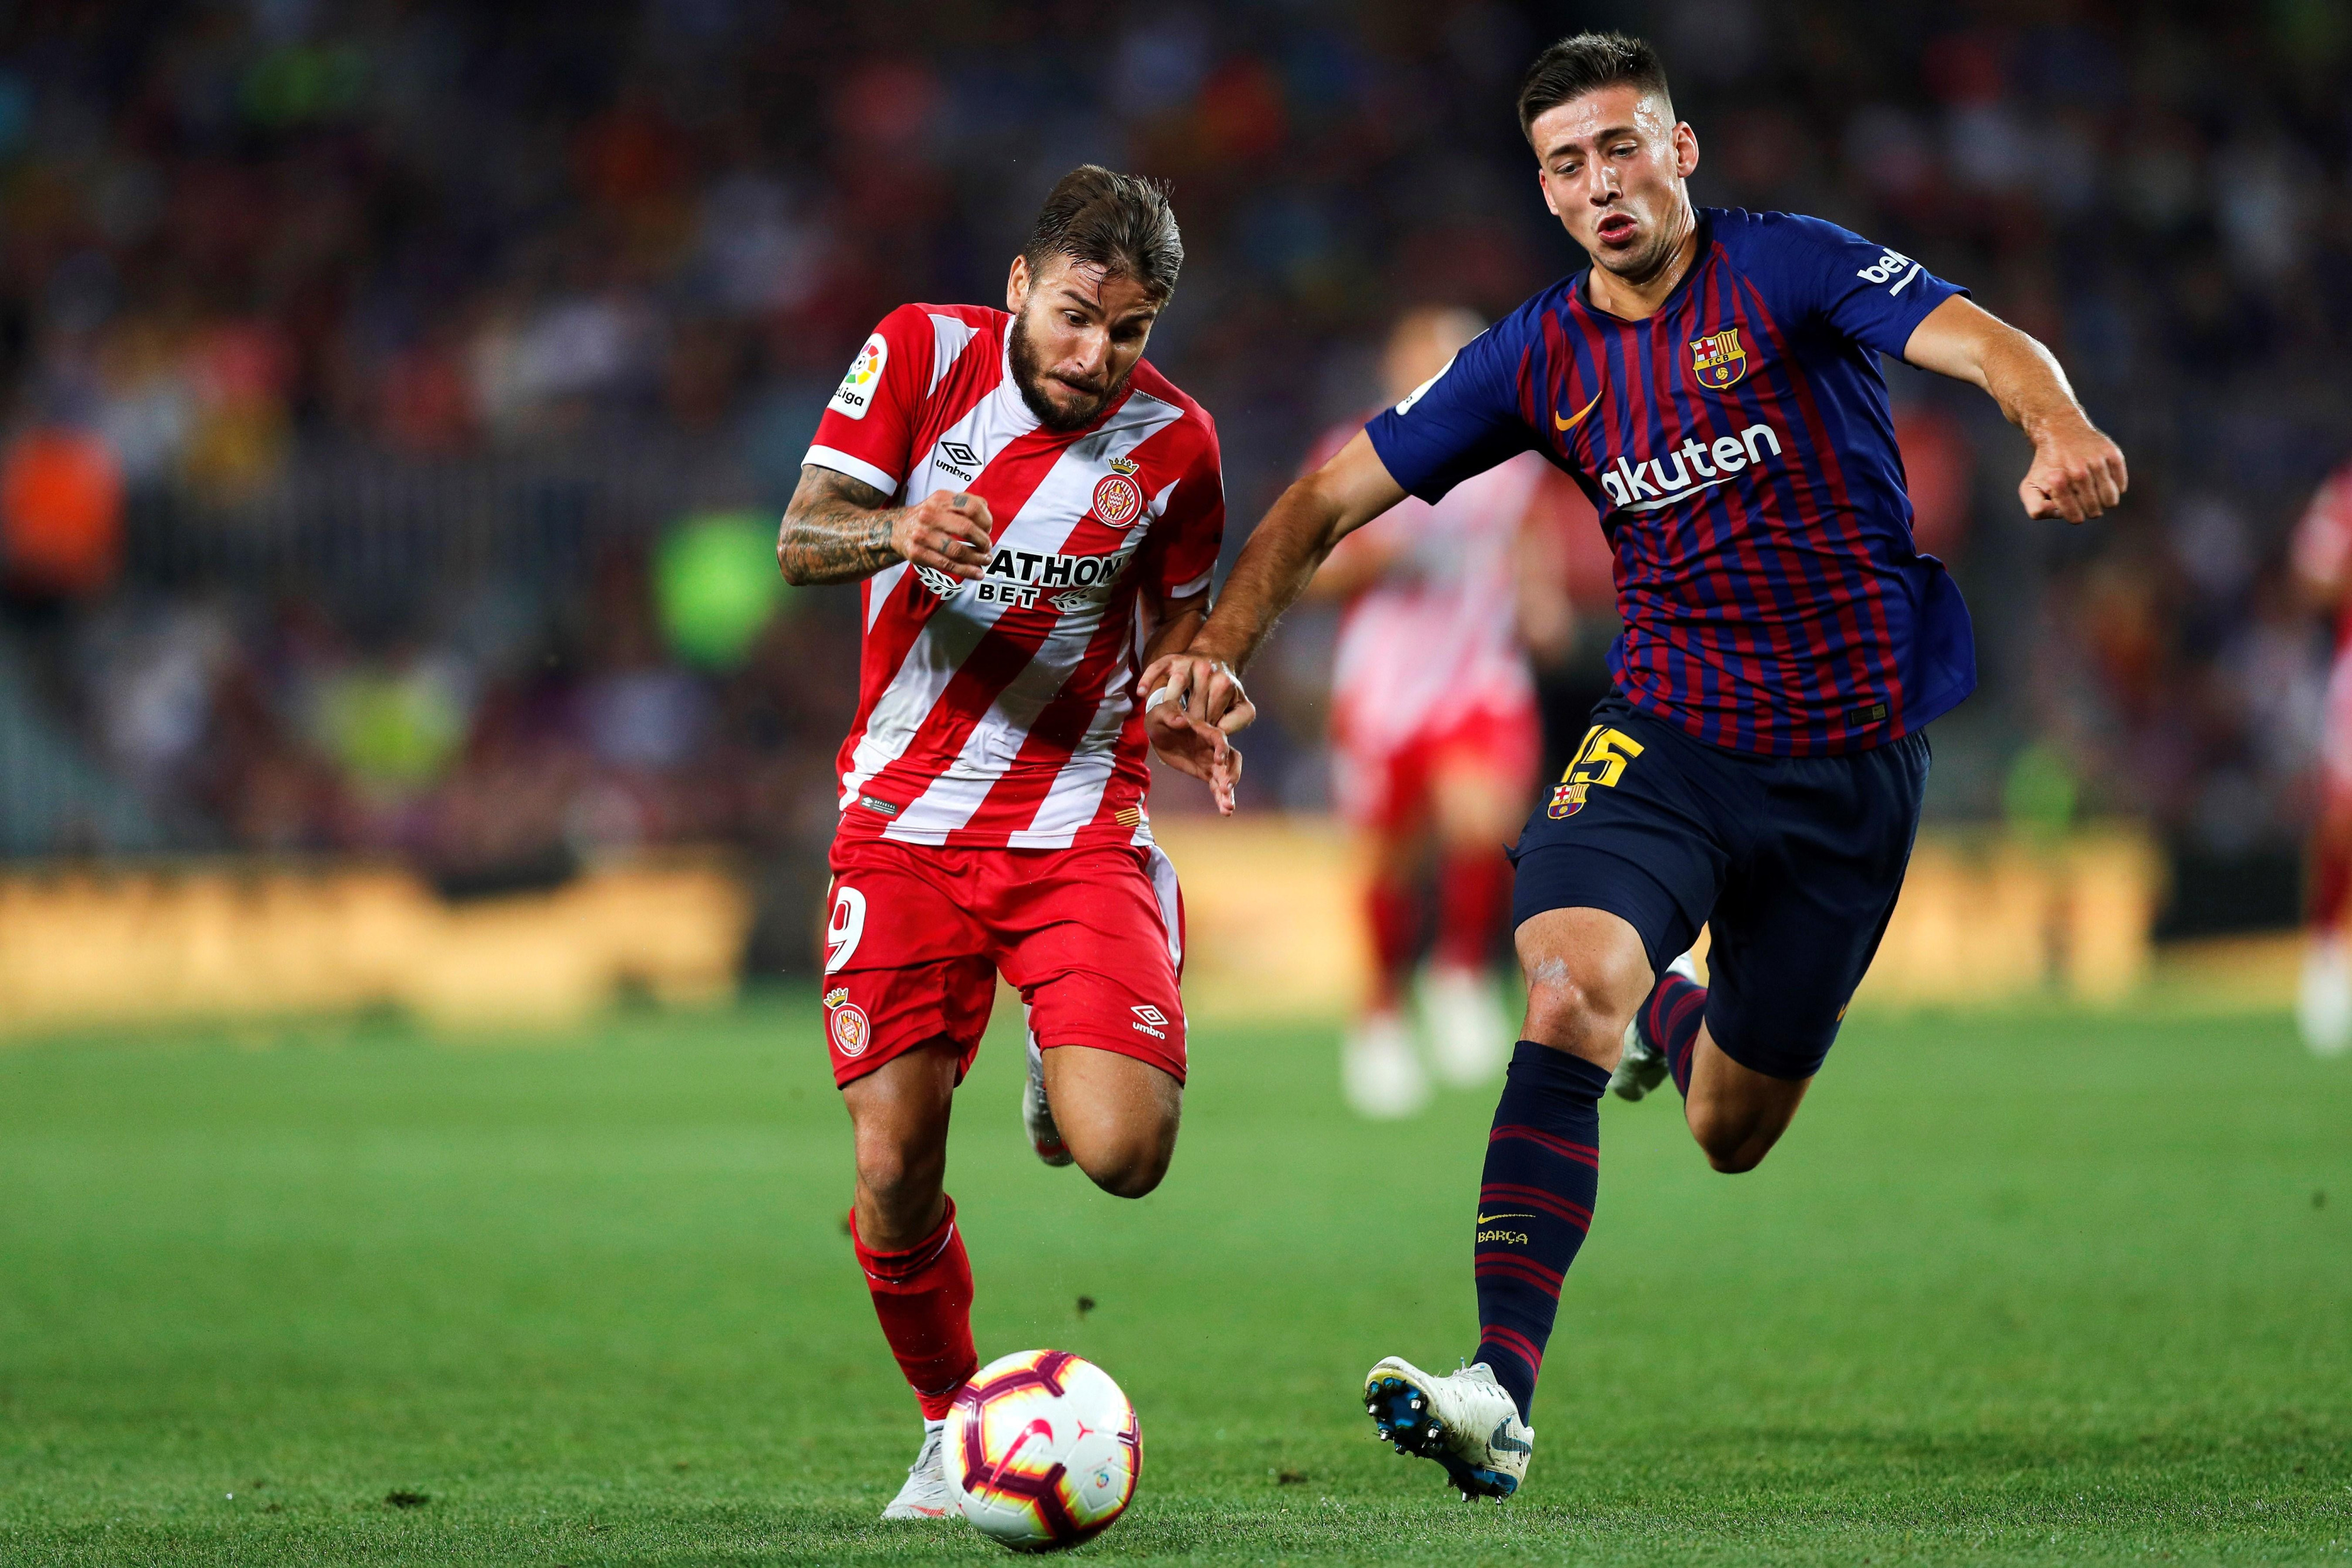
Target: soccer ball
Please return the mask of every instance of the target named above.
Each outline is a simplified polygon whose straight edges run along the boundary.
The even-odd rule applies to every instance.
[[[949,1486],[962,1514],[983,1533],[1015,1551],[1052,1551],[1076,1545],[1110,1527],[1133,1497],[1140,1468],[1140,1431],[1133,1406],[1115,1382],[1097,1366],[1066,1351],[1034,1350],[1005,1355],[980,1369],[956,1396],[944,1430],[944,1460]]]

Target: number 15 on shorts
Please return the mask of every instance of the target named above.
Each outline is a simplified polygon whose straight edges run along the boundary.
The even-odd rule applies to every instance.
[[[1630,763],[1643,752],[1643,745],[1617,728],[1598,724],[1589,728],[1573,760],[1552,794],[1547,814],[1555,821],[1573,816],[1583,809],[1591,787],[1615,788]]]

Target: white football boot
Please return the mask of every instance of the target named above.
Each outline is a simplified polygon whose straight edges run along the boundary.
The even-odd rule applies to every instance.
[[[1473,1087],[1492,1081],[1504,1069],[1514,1040],[1493,976],[1482,971],[1444,967],[1432,968],[1423,983],[1421,999],[1434,1066],[1440,1079],[1455,1087]]]
[[[2352,961],[2340,936],[2315,936],[2305,954],[2296,1012],[2299,1029],[2305,1045],[2315,1056],[2333,1057],[2352,1047]]]
[[[1611,1076],[1609,1090],[1628,1102],[1639,1101],[1666,1081],[1670,1065],[1664,1051],[1648,1040],[1641,1031],[1641,1018],[1647,1009],[1647,998],[1626,1027],[1621,1061]],[[1668,965],[1667,971],[1698,984],[1700,978],[1693,955],[1686,951]]]
[[[1412,1039],[1402,1017],[1392,1010],[1368,1015],[1352,1026],[1342,1043],[1342,1088],[1347,1103],[1360,1115],[1371,1120],[1392,1120],[1411,1116],[1425,1106],[1431,1092]]]
[[[924,1421],[924,1439],[913,1464],[908,1467],[908,1479],[880,1517],[886,1520],[946,1519],[956,1511],[946,1476],[943,1454],[944,1421]]]
[[[1423,1457],[1440,1463],[1465,1499],[1511,1496],[1523,1481],[1531,1454],[1534,1433],[1521,1419],[1515,1403],[1484,1362],[1436,1377],[1395,1356],[1378,1362],[1366,1377],[1365,1400],[1380,1439],[1392,1443],[1399,1453]]]
[[[1033,1032],[1027,1038],[1027,1071],[1021,1108],[1023,1124],[1036,1155],[1046,1166],[1057,1167],[1070,1166],[1074,1158],[1059,1133],[1047,1099],[1043,1071],[1043,1052]]]

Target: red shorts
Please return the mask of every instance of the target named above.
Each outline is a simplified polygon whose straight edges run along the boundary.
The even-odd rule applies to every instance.
[[[1531,706],[1515,706],[1500,709],[1481,706],[1445,724],[1433,726],[1385,750],[1349,744],[1343,736],[1334,751],[1335,793],[1341,815],[1354,827],[1395,834],[1412,831],[1425,820],[1433,779],[1448,766],[1469,766],[1499,776],[1519,795],[1532,792],[1542,744],[1538,716]]]
[[[1182,946],[1182,907],[1172,864],[1155,846],[1109,845],[1066,850],[951,849],[861,838],[835,841],[824,998],[836,1084],[847,1084],[913,1048],[944,1038],[960,1052],[959,1082],[973,1060],[992,1010],[998,972],[1022,993],[1033,1035],[1045,1049],[1078,1043],[1143,1060],[1183,1081],[1186,1070],[1185,1026],[1179,994]]]

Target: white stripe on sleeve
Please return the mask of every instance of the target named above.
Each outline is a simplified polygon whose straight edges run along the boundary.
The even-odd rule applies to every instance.
[[[824,467],[866,483],[894,497],[902,481],[868,462],[839,450],[820,444],[812,444],[804,457],[804,465]]]

